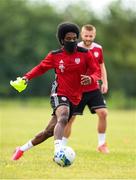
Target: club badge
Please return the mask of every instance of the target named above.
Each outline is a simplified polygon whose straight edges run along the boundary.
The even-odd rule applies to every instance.
[[[78,64],[80,63],[80,58],[75,58],[75,63]]]
[[[95,57],[97,58],[99,55],[99,53],[95,51],[94,54]]]

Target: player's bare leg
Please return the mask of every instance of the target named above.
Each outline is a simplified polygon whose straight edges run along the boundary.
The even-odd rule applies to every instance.
[[[66,125],[64,130],[64,134],[62,140],[62,145],[66,145],[69,137],[70,137],[72,129],[72,125],[76,117],[77,116],[72,116],[68,123]]]
[[[55,147],[55,151],[61,147],[62,145],[62,139],[64,131],[64,129],[68,121],[69,117],[69,112],[70,114],[69,109],[69,107],[64,105],[60,106],[57,108],[55,113],[57,118],[57,123],[54,129],[54,141],[55,139],[54,143]]]
[[[48,138],[53,136],[54,128],[57,122],[57,119],[55,115],[53,116],[52,117],[52,118],[49,123],[47,127],[41,132],[36,135],[34,139],[31,140],[32,144],[35,146],[39,144],[48,139]]]
[[[37,145],[48,139],[48,138],[53,136],[54,128],[57,122],[56,116],[52,116],[52,118],[49,122],[48,126],[45,128],[46,129],[36,135],[34,139],[33,137],[33,139],[28,141],[27,143],[20,147],[17,147],[12,157],[12,160],[17,160],[22,157],[24,152],[32,148],[32,147]]]
[[[106,137],[105,132],[106,134],[107,120],[107,116],[108,112],[106,108],[99,108],[101,109],[97,109],[95,110],[97,114],[99,119],[98,120],[98,128],[97,126],[98,134],[98,146],[97,150],[100,152],[105,153],[109,153],[108,146],[107,148],[106,141]]]

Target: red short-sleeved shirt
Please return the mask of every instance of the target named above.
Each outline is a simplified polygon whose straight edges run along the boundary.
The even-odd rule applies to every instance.
[[[68,54],[63,48],[56,51],[51,52],[42,60],[40,64],[35,67],[30,71],[24,75],[24,76],[30,80],[31,79],[40,75],[41,75],[50,69],[54,69],[56,74],[56,83],[57,85],[55,91],[56,94],[68,97],[71,102],[76,105],[80,102],[82,95],[82,89],[83,87],[80,82],[81,82],[81,74],[86,74],[87,69],[89,69],[88,75],[90,75],[92,79],[93,82],[96,82],[99,78],[100,80],[100,72],[97,66],[93,57],[92,52],[89,51],[81,47],[77,47],[76,51],[72,54]]]
[[[103,53],[102,46],[94,42],[91,44],[91,48],[89,49],[92,53],[93,56],[98,69],[100,70],[100,64],[104,63]],[[99,88],[99,84],[96,82],[94,82],[90,85],[84,86],[83,91],[84,92],[88,92]],[[78,46],[83,47],[83,42],[79,42],[81,43],[78,43]],[[90,72],[89,68],[87,71],[87,74],[91,73]]]

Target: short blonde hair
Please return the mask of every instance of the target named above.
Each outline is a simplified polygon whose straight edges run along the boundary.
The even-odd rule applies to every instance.
[[[96,30],[95,26],[94,26],[90,24],[85,24],[87,25],[83,25],[81,29],[81,33],[85,28],[85,30],[90,31],[95,31],[96,33]]]

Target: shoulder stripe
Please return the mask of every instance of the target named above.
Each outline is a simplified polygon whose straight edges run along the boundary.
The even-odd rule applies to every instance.
[[[93,42],[91,48],[91,49],[95,47],[102,49],[102,46],[100,44]]]
[[[63,52],[62,49],[59,49],[51,51],[52,54],[57,54]]]

